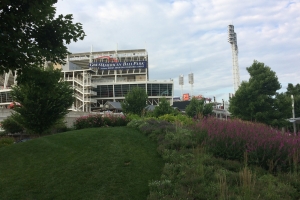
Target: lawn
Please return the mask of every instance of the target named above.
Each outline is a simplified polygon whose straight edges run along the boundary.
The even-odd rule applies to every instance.
[[[139,200],[146,199],[149,193],[149,189],[148,185],[149,181],[160,179],[164,163],[162,159],[158,154],[156,150],[156,143],[151,141],[145,136],[138,131],[127,127],[107,128],[95,128],[72,131],[40,138],[0,148],[0,195],[1,199],[110,199],[135,199]]]

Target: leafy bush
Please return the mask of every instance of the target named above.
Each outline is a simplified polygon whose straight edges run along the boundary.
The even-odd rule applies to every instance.
[[[12,133],[12,134],[16,133],[20,133],[24,131],[24,129],[20,124],[19,122],[18,124],[17,118],[18,114],[14,114],[16,115],[12,115],[3,120],[1,123],[2,128],[4,129],[6,133]]]
[[[51,128],[47,131],[44,133],[52,134],[64,132],[68,131],[69,129],[66,125],[66,124],[62,119],[60,120],[54,124],[52,128]]]
[[[84,116],[77,118],[74,123],[74,128],[76,129],[80,129],[96,127],[109,126],[126,126],[129,120],[128,119],[128,118],[123,115],[115,115],[111,114],[105,115],[104,116],[97,114],[99,115],[94,115]]]
[[[126,118],[130,121],[134,119],[140,119],[141,117],[139,115],[135,114],[126,114]]]
[[[146,124],[145,119],[140,118],[138,119],[133,119],[126,125],[133,128],[138,128],[143,125]]]
[[[259,197],[266,200],[271,199],[299,199],[300,195],[299,186],[299,174],[296,178],[290,177],[283,181],[265,170],[259,167],[252,165],[248,167],[248,163],[252,164],[253,160],[250,152],[244,154],[244,149],[248,147],[247,144],[252,144],[250,138],[252,131],[259,131],[249,124],[239,121],[232,125],[226,123],[233,123],[233,120],[228,122],[217,119],[202,119],[197,124],[193,123],[190,127],[182,127],[172,123],[175,117],[167,115],[156,119],[143,119],[131,121],[128,125],[139,127],[140,131],[152,139],[156,140],[158,144],[158,152],[162,157],[166,163],[162,171],[161,180],[150,180],[149,187],[150,193],[147,199],[235,199],[255,199]],[[240,136],[244,134],[235,134],[236,138],[232,136],[230,126],[233,126],[237,131],[241,131],[246,134],[242,137]],[[268,138],[275,134],[268,135],[271,129],[265,126],[265,129],[257,134],[267,134]],[[245,162],[239,162],[231,159],[235,157],[241,161],[245,158]],[[218,132],[214,133],[210,132],[211,128]],[[210,152],[219,156],[214,158]],[[267,158],[271,158],[265,151]],[[235,146],[234,142],[239,143]],[[226,158],[220,158],[221,155]],[[261,165],[259,162],[255,164]],[[245,148],[238,148],[240,146]],[[169,121],[161,120],[165,119]],[[241,153],[236,152],[241,151]]]
[[[4,138],[0,138],[0,148],[6,146],[13,144],[15,140],[13,138],[9,137],[2,137]]]
[[[157,117],[168,114],[172,114],[174,111],[174,109],[170,106],[170,102],[164,97],[161,99],[160,100],[159,105],[156,106],[153,112],[154,112],[154,116]]]
[[[188,115],[177,114],[179,115],[167,114],[166,115],[160,116],[158,119],[170,122],[175,122],[180,124],[181,125],[188,126],[194,124],[194,123],[193,119],[187,116]]]
[[[207,139],[206,141],[209,149],[215,156],[224,158],[225,159],[230,159],[242,161],[244,158],[244,152],[247,152],[248,159],[248,163],[258,165],[271,171],[286,171],[295,170],[300,161],[300,136],[295,136],[288,133],[283,133],[276,129],[272,129],[268,126],[262,124],[246,122],[239,120],[230,120],[226,121],[213,118],[207,118],[198,123],[195,130],[203,130],[207,131]]]

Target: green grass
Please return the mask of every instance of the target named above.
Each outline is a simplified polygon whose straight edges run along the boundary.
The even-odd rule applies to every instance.
[[[156,143],[151,141],[145,136],[138,131],[127,127],[117,127],[115,128],[96,128],[73,131],[43,137],[22,143],[14,144],[6,147],[0,148],[0,199],[110,199],[135,199],[139,200],[146,199],[149,192],[148,184],[150,180],[159,180],[164,163],[162,159],[158,154],[156,150]]]

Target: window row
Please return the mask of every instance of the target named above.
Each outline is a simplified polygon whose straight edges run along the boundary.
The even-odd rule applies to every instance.
[[[146,91],[146,84],[125,84],[121,85],[100,85],[93,91],[97,92],[97,98],[117,97],[125,97],[125,96],[131,89],[135,87],[139,87],[145,89]],[[173,86],[172,84],[147,84],[147,95],[150,96],[172,96]]]

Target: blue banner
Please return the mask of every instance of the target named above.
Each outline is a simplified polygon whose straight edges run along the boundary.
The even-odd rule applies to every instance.
[[[115,70],[132,69],[142,69],[147,68],[147,61],[132,61],[128,62],[109,62],[111,63],[105,62],[94,62],[89,64],[89,68],[92,69],[109,70]]]

